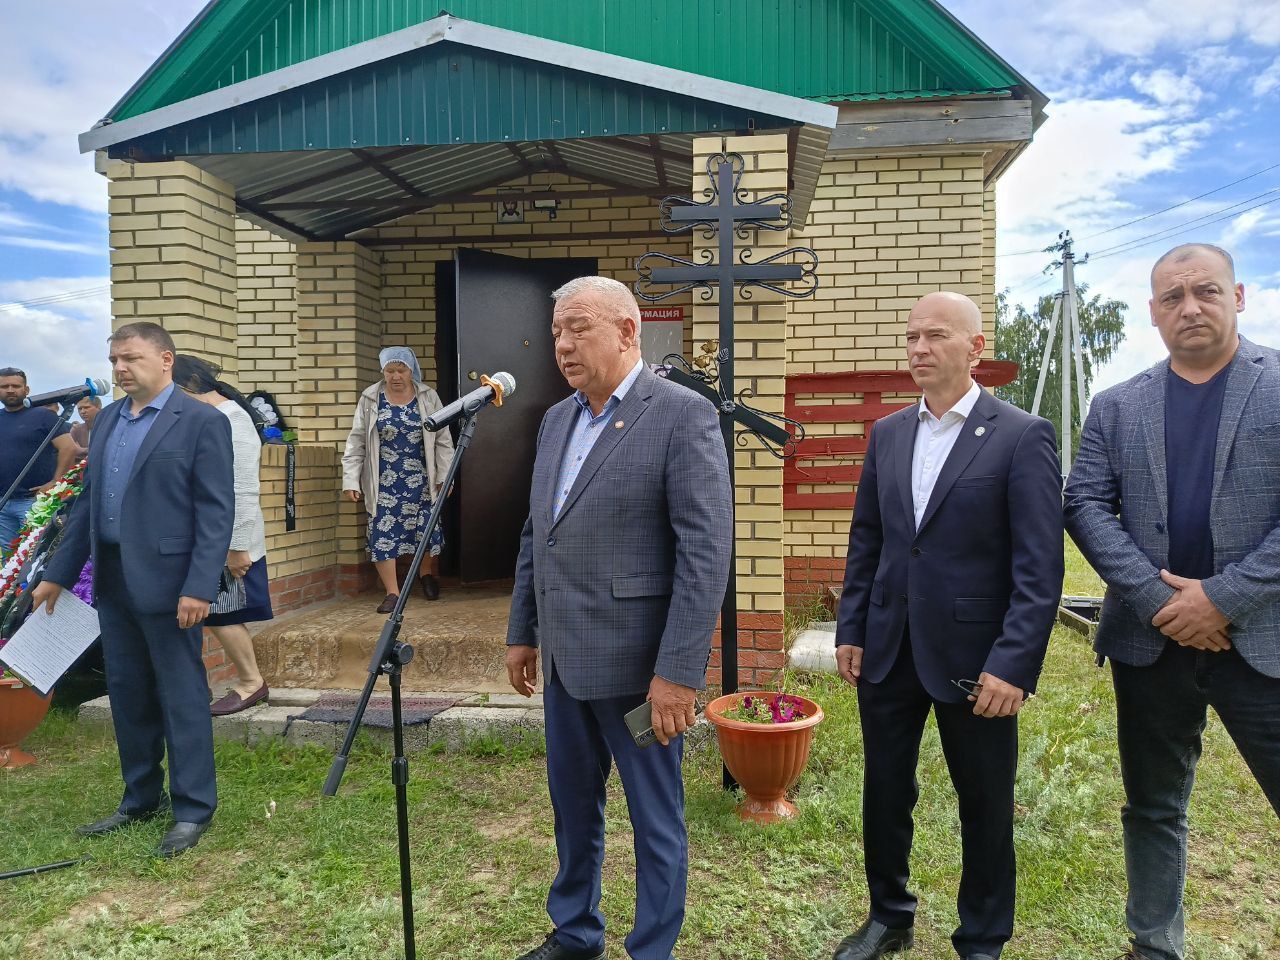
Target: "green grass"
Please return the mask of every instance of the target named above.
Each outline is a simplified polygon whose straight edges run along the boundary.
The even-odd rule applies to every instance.
[[[1065,555],[1066,567],[1063,591],[1064,595],[1100,597],[1105,594],[1105,583],[1085,560],[1074,543],[1068,538],[1066,542]]]
[[[118,771],[111,734],[56,710],[26,744],[43,760],[35,767],[0,774],[0,871],[90,854],[86,864],[40,876],[0,882],[0,958],[103,960],[385,958],[400,956],[400,915],[393,800],[387,747],[361,737],[337,799],[319,797],[331,757],[317,748],[220,743],[217,755],[221,803],[214,827],[194,852],[169,864],[148,857],[163,828],[155,823],[96,840],[77,839],[71,828],[111,810],[119,796]],[[740,823],[718,783],[718,756],[710,746],[691,754],[686,767],[691,860],[688,918],[677,952],[681,960],[822,959],[864,916],[866,890],[862,875],[860,739],[854,695],[833,677],[794,676],[790,688],[822,703],[827,714],[797,793],[801,814],[794,822],[763,828]],[[1123,948],[1123,868],[1119,824],[1120,793],[1111,687],[1078,634],[1056,630],[1040,693],[1022,715],[1017,840],[1020,866],[1017,933],[1005,956],[1030,960],[1091,960],[1114,956]],[[542,756],[536,748],[489,744],[463,754],[420,753],[411,758],[411,829],[419,955],[427,957],[509,960],[540,940],[548,925],[543,905],[556,862]],[[1189,958],[1232,960],[1280,956],[1280,889],[1276,819],[1219,724],[1211,721],[1194,796],[1188,891]],[[955,803],[933,727],[922,749],[913,884],[920,895],[916,960],[949,959],[960,851]],[[614,778],[608,809],[608,856],[603,905],[610,924],[609,957],[618,959],[633,907],[633,862],[625,803]]]

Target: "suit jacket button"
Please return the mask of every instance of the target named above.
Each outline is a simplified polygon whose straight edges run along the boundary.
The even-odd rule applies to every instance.
[[[913,547],[910,552],[911,552],[911,556],[916,557],[920,556],[922,551],[917,547]]]
[[[900,595],[899,597],[899,601],[903,603],[905,603],[908,601],[908,597],[905,595]]]
[[[549,537],[547,540],[547,547],[554,547],[556,541],[554,537]]]

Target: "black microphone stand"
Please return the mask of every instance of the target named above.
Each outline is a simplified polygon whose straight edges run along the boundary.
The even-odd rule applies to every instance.
[[[402,588],[399,598],[384,627],[376,646],[368,669],[369,675],[349,725],[343,745],[334,760],[323,788],[324,796],[334,796],[340,784],[354,740],[378,677],[385,674],[390,684],[394,751],[392,766],[392,782],[395,788],[405,954],[405,960],[416,960],[407,806],[408,761],[404,754],[401,702],[401,676],[403,667],[414,658],[413,646],[398,641],[404,610],[410,591]],[[473,437],[478,409],[484,404],[478,404],[475,410],[469,411],[456,443],[454,455],[421,537],[405,582],[413,585],[429,545],[430,536],[437,527],[443,503],[454,482],[461,460]]]
[[[0,509],[7,505],[27,474],[51,442],[60,428],[66,425],[75,406],[74,403],[63,403],[63,408],[58,420],[41,442],[37,449],[20,472],[4,495],[0,499]],[[55,481],[61,478],[53,477]]]

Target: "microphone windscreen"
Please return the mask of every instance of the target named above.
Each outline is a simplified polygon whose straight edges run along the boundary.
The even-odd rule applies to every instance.
[[[496,372],[489,378],[493,381],[501,386],[504,398],[509,397],[514,394],[516,387],[516,383],[514,378],[510,373],[504,372]]]
[[[90,381],[89,386],[93,392],[93,396],[105,396],[110,394],[112,389],[111,384],[106,380],[99,378],[95,378]]]

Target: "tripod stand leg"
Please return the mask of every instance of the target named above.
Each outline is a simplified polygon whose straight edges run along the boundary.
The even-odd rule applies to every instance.
[[[401,672],[398,665],[388,676],[391,691],[394,752],[392,764],[392,781],[395,788],[396,799],[405,955],[405,960],[416,960],[414,929],[407,801],[408,761],[404,751],[401,699]]]

